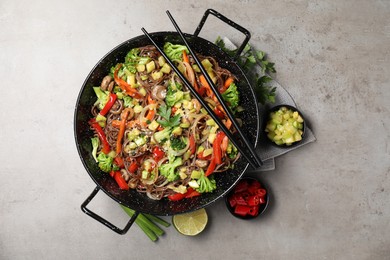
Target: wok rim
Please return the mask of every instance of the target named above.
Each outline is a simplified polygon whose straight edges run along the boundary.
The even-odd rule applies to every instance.
[[[79,111],[80,100],[89,80],[99,65],[114,52],[124,45],[146,37],[145,35],[139,35],[122,42],[111,49],[101,58],[97,62],[90,71],[84,80],[80,90],[78,94],[74,110],[73,126],[75,142],[79,157],[85,169],[90,177],[94,182],[96,186],[117,203],[131,208],[132,207],[104,188],[93,175],[92,170],[88,165],[82,154],[80,142],[79,143],[77,132],[77,115]],[[225,53],[227,57],[230,57],[229,61],[242,73],[242,79],[246,81],[250,90],[250,93],[244,93],[244,95],[250,95],[256,116],[256,133],[254,136],[254,148],[256,148],[259,142],[261,128],[260,127],[261,123],[259,105],[253,88],[247,76],[237,62],[222,50],[221,48],[208,40],[192,34],[184,33],[185,36],[198,38],[210,43],[220,50],[220,51]],[[245,165],[234,182],[220,194],[206,203],[202,203],[198,206],[193,208],[183,210],[179,213],[163,213],[161,214],[151,213],[147,211],[139,210],[136,212],[153,214],[161,216],[168,216],[176,214],[181,214],[195,211],[209,206],[227,195],[232,188],[239,182],[244,175],[250,165],[242,156],[238,160],[244,160]],[[178,33],[174,31],[157,31],[157,32],[148,33],[153,37],[157,35],[175,35]],[[224,59],[223,61],[218,60],[219,63],[228,61],[228,59]]]

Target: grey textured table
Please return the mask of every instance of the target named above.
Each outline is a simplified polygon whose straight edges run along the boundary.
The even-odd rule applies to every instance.
[[[390,1],[244,1],[202,1],[190,4],[183,1],[19,1],[1,0],[0,5],[0,59],[1,63],[0,142],[0,259],[388,259],[390,254],[390,149],[390,115],[389,111],[390,89]],[[117,235],[81,212],[80,205],[95,186],[79,160],[73,138],[73,114],[77,95],[85,77],[98,60],[109,50],[118,44],[141,33],[142,26],[151,31],[174,30],[164,12],[168,7],[185,32],[193,32],[204,11],[210,7],[214,8],[250,30],[254,46],[267,52],[271,61],[276,63],[276,78],[289,92],[309,120],[318,141],[276,158],[276,170],[250,174],[259,175],[272,187],[273,201],[267,215],[253,222],[246,222],[231,217],[221,200],[207,208],[210,220],[206,231],[197,237],[183,237],[172,226],[157,243],[153,243],[135,226],[124,236]],[[118,225],[124,225],[127,219],[119,207],[105,195],[99,194],[91,205],[93,209]],[[212,21],[202,37],[211,38],[222,32],[222,25]],[[229,31],[225,34],[234,39],[240,35]]]

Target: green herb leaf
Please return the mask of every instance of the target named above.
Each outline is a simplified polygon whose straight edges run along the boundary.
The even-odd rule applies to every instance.
[[[158,114],[164,119],[162,120],[156,120],[159,124],[165,127],[174,127],[179,125],[180,123],[180,115],[176,115],[172,117],[171,116],[171,107],[165,105],[161,105],[158,110]]]
[[[247,44],[243,50],[237,62],[242,68],[247,75],[251,83],[255,86],[255,90],[258,100],[262,105],[268,102],[275,103],[276,87],[272,87],[266,84],[273,80],[266,73],[276,73],[275,64],[268,61],[266,53],[262,51],[258,51],[254,50],[250,44]],[[224,42],[219,36],[216,41],[216,45],[218,46],[228,54],[233,57],[237,54],[237,49],[233,50],[227,49]],[[257,73],[260,72],[261,76]]]

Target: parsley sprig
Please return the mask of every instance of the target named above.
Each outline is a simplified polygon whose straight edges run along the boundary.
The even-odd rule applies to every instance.
[[[243,50],[240,56],[237,61],[239,65],[247,75],[249,79],[254,86],[258,101],[262,104],[269,102],[275,103],[276,87],[272,87],[267,84],[273,79],[267,74],[272,73],[276,73],[275,64],[268,61],[266,53],[262,51],[258,51],[254,50],[250,44],[247,44]],[[236,53],[238,49],[232,50],[227,48],[223,40],[219,36],[216,41],[216,45],[218,46],[228,54],[233,57]]]
[[[158,114],[164,119],[160,120],[156,120],[159,124],[165,127],[174,127],[179,125],[180,123],[180,115],[178,114],[172,117],[171,116],[171,111],[172,113],[171,107],[165,105],[161,105],[158,110]]]

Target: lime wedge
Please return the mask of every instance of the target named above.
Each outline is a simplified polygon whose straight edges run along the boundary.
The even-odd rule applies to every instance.
[[[203,231],[206,226],[208,221],[208,217],[207,213],[205,209],[200,209],[193,212],[178,215],[174,215],[172,219],[172,223],[179,233],[184,234],[182,235],[194,236],[198,234]]]

